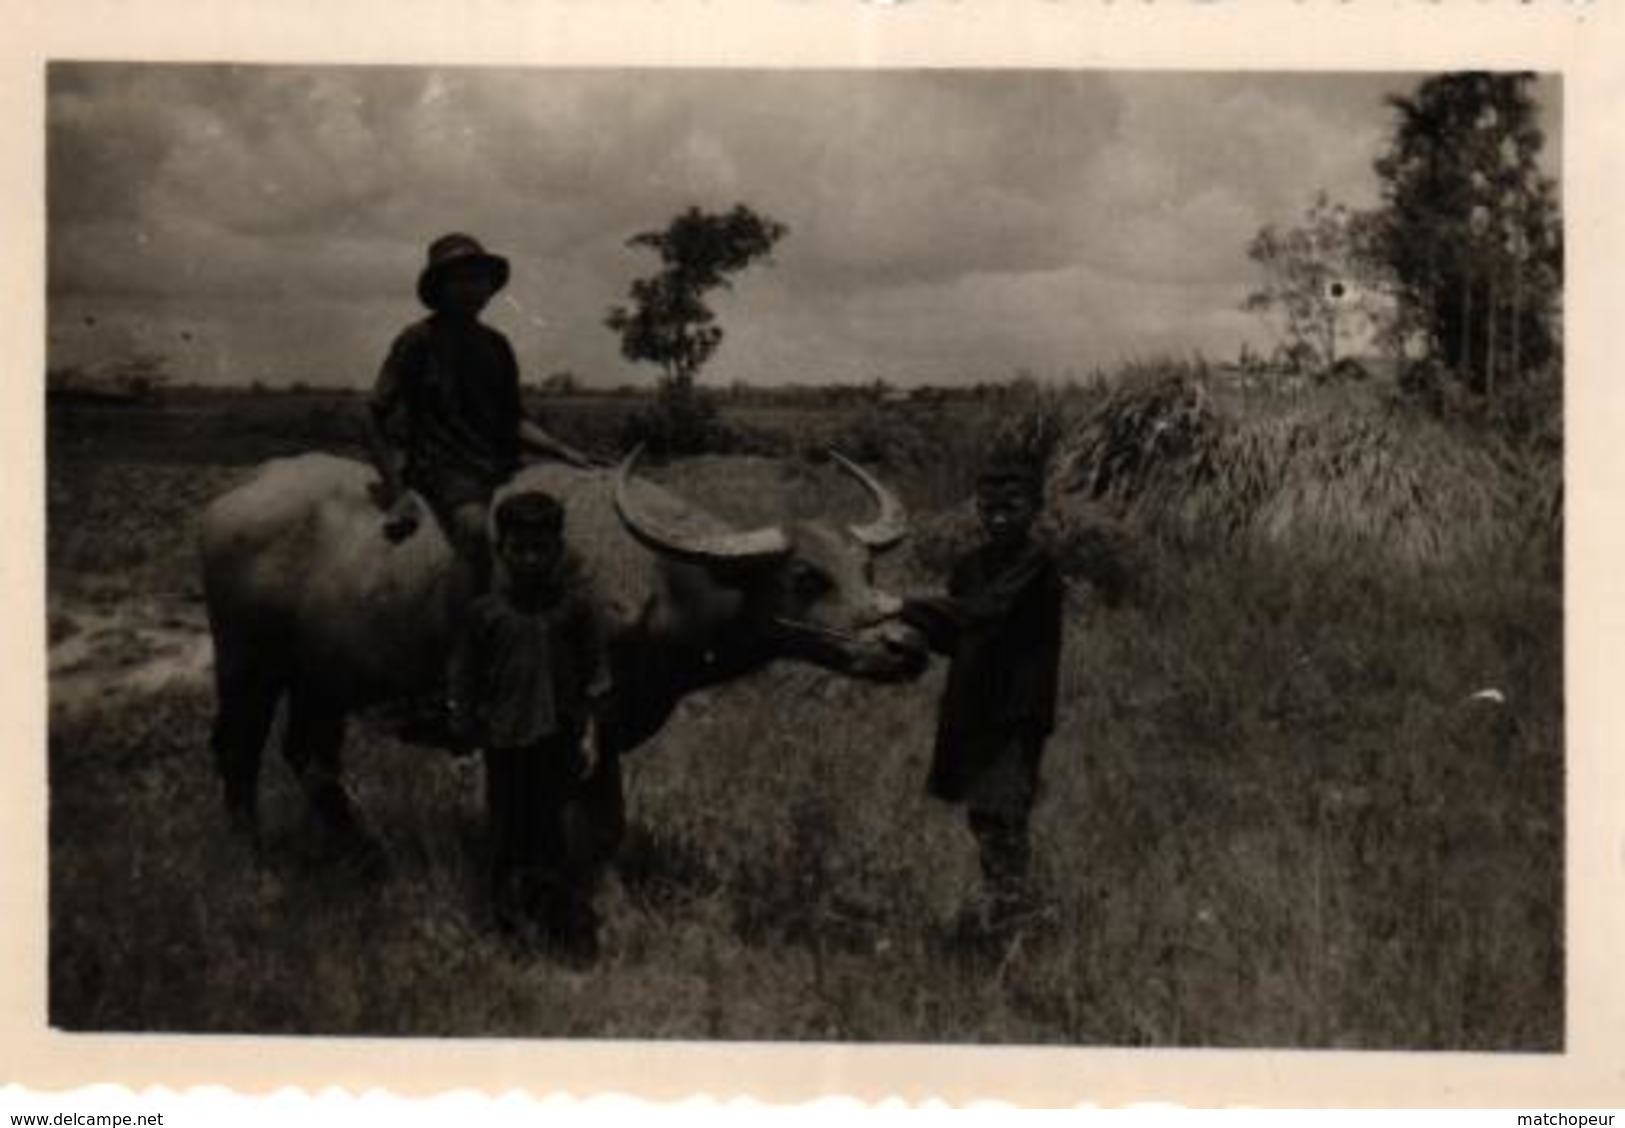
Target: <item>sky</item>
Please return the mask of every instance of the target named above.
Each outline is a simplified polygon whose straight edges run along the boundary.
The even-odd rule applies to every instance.
[[[1383,96],[1415,87],[1412,75],[963,71],[886,72],[549,70],[93,64],[53,64],[47,77],[48,363],[99,370],[136,354],[156,355],[177,382],[370,386],[392,336],[423,313],[413,289],[431,239],[450,230],[470,233],[512,262],[512,280],[486,317],[512,339],[528,382],[565,370],[598,387],[647,382],[653,371],[626,361],[603,317],[657,261],[626,241],[692,206],[721,211],[741,202],[789,227],[770,264],[748,268],[713,303],[726,335],[702,381],[968,383],[1030,373],[1042,379],[1080,378],[1124,360],[1180,355],[1232,356],[1243,341],[1268,345],[1268,326],[1239,306],[1258,278],[1244,248],[1260,225],[1295,223],[1320,189],[1356,208],[1377,201],[1373,166],[1392,121]]]

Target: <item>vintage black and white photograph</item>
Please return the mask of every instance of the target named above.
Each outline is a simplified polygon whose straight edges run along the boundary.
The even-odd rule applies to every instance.
[[[46,83],[46,549],[49,664],[48,1024],[59,1031],[1507,1052],[1565,1051],[1563,78],[1543,72],[601,69],[53,61]]]

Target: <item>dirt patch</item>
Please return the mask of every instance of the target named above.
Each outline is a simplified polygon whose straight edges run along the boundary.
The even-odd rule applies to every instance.
[[[170,688],[205,686],[212,670],[212,649],[202,608],[172,600],[145,599],[126,601],[112,609],[65,601],[54,601],[49,612],[50,629],[49,672],[52,711],[72,712],[105,705],[111,697],[148,696]]]

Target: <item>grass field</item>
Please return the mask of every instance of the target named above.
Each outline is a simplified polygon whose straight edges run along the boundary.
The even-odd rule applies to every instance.
[[[201,505],[266,455],[354,441],[345,407],[313,395],[53,411],[50,423],[48,546],[52,655],[50,762],[50,1019],[64,1029],[524,1036],[1019,1042],[1111,1045],[1559,1051],[1563,1045],[1563,715],[1560,581],[1519,552],[1477,554],[1446,569],[1400,569],[1379,553],[1316,554],[1290,542],[1142,545],[1143,576],[1125,605],[1109,609],[1078,581],[1069,604],[1061,724],[1049,748],[1035,853],[1053,921],[995,959],[972,959],[942,942],[946,923],[975,885],[973,850],[958,815],[922,795],[940,668],[910,687],[859,686],[787,664],[689,701],[660,738],[627,763],[633,833],[605,897],[605,954],[590,971],[569,971],[507,945],[490,932],[479,896],[478,768],[401,745],[362,721],[347,745],[352,783],[394,867],[388,881],[367,884],[325,867],[287,770],[267,757],[264,856],[256,865],[226,835],[206,740],[212,706],[188,524]],[[739,519],[851,500],[825,467],[793,472],[764,459],[669,466],[670,480]],[[948,522],[981,421],[920,418],[905,423],[942,456],[889,469],[926,528]],[[881,579],[903,589],[940,583],[926,555],[902,553]],[[601,441],[611,424],[559,411],[556,429]],[[834,438],[853,421],[825,412],[797,430]]]

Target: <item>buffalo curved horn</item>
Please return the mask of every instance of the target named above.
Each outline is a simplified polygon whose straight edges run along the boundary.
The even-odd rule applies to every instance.
[[[789,540],[781,528],[774,526],[748,531],[703,531],[681,528],[679,524],[662,520],[653,514],[640,510],[631,498],[630,483],[633,468],[645,446],[639,443],[623,460],[617,470],[614,485],[613,502],[618,517],[631,536],[652,551],[689,563],[712,567],[721,566],[734,567],[781,558],[791,550]]]
[[[859,481],[875,500],[880,512],[870,523],[848,527],[854,538],[874,552],[883,552],[895,546],[908,534],[908,521],[906,509],[894,493],[861,467],[836,451],[830,449],[829,454],[843,470]]]

